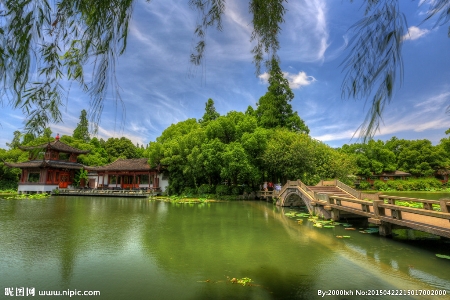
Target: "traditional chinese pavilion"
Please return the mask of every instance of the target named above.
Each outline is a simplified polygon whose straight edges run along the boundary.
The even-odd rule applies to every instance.
[[[159,190],[163,191],[168,184],[167,180],[160,171],[160,168],[151,168],[147,158],[139,158],[135,159],[119,159],[107,165],[98,167],[85,167],[89,172],[89,187],[93,188],[122,189],[146,189]]]
[[[29,161],[20,163],[4,163],[10,167],[20,168],[22,171],[18,186],[18,192],[49,192],[57,188],[66,188],[73,183],[74,176],[76,171],[81,169],[85,166],[77,162],[77,155],[89,153],[89,150],[81,150],[70,146],[60,141],[58,133],[55,141],[36,146],[26,147],[18,147],[29,152]]]

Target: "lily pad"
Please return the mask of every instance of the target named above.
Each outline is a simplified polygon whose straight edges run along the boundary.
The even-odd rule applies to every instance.
[[[333,228],[336,226],[332,225],[326,225],[322,227],[326,228]]]
[[[343,238],[350,238],[352,236],[343,236]]]
[[[450,259],[450,256],[440,254],[436,254],[437,257],[446,259]]]

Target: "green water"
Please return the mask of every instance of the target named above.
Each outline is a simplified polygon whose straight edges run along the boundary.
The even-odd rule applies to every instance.
[[[235,202],[192,204],[177,204],[136,199],[73,197],[54,197],[43,200],[0,200],[0,298],[4,297],[4,288],[35,287],[36,298],[53,299],[54,297],[37,296],[39,291],[100,291],[102,295],[91,299],[316,299],[319,290],[337,289],[342,290],[395,289],[409,290],[424,289],[445,289],[450,296],[450,260],[436,258],[435,253],[450,255],[450,244],[443,241],[421,241],[405,242],[347,230],[340,226],[330,229],[315,228],[305,219],[303,226],[283,214],[288,211],[264,202]],[[254,286],[244,286],[230,283],[229,279],[250,277]],[[382,299],[385,297],[337,296],[326,299]],[[406,296],[401,299],[425,299],[420,296]],[[336,235],[350,235],[351,239],[337,239]],[[446,298],[433,296],[428,299],[441,299]]]

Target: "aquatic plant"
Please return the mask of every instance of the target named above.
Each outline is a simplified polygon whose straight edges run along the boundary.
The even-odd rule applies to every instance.
[[[50,195],[46,193],[43,193],[39,194],[19,194],[9,197],[4,198],[7,200],[19,200],[30,199],[38,200],[48,198]]]
[[[248,278],[249,277],[245,277],[240,279],[233,278],[229,281],[232,283],[235,283],[240,284],[244,286],[249,285],[251,285],[252,279]]]

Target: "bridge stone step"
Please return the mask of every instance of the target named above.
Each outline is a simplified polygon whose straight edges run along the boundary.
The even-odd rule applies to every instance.
[[[335,186],[308,186],[309,189],[317,193],[323,193],[332,194],[336,196],[350,198],[355,198],[354,196],[349,194]]]

